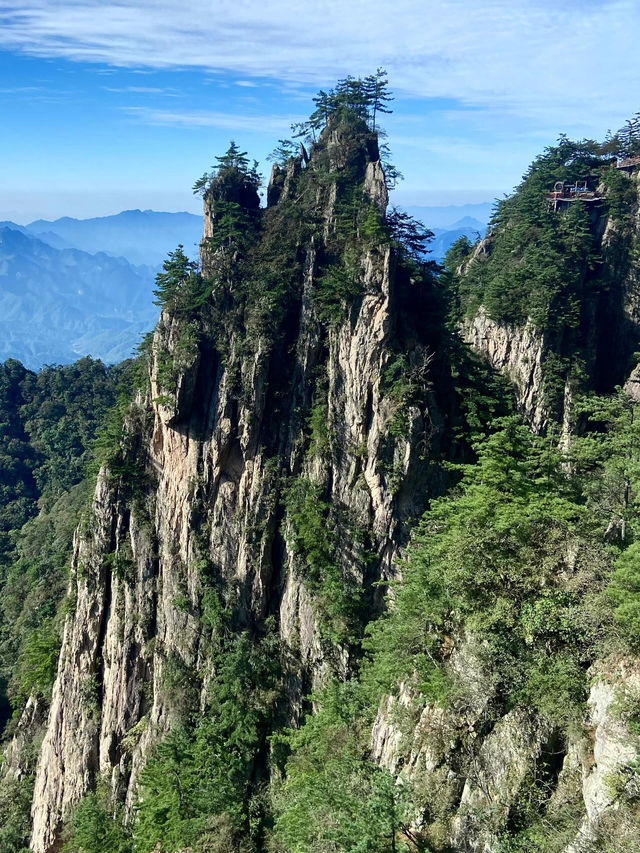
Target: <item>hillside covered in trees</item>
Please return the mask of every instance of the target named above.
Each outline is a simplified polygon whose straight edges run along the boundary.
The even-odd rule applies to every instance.
[[[639,221],[640,123],[635,119],[605,142],[559,140],[531,165],[515,193],[497,206],[485,240],[458,239],[440,267],[428,258],[430,233],[408,214],[388,206],[388,186],[398,179],[379,124],[392,102],[383,70],[364,79],[348,78],[315,98],[313,114],[275,149],[265,208],[260,207],[258,166],[234,143],[193,186],[203,197],[205,220],[199,261],[178,247],[167,257],[155,288],[161,319],[134,363],[107,370],[91,360],[33,375],[15,361],[1,368],[2,435],[0,674],[4,680],[5,757],[0,784],[0,852],[69,853],[338,853],[582,853],[637,850],[640,831],[640,420],[637,416],[640,338]]]

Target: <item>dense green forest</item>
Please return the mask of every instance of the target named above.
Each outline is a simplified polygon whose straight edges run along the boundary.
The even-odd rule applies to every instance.
[[[66,588],[72,539],[81,511],[88,506],[92,483],[86,472],[93,454],[93,442],[115,403],[119,385],[126,381],[127,365],[107,369],[101,362],[86,358],[66,367],[50,366],[34,374],[12,359],[0,365],[0,548],[0,668],[4,725],[12,705],[18,714],[33,689],[47,696],[53,682],[60,639],[61,619],[58,610]]]
[[[178,655],[166,657],[161,679],[172,727],[147,755],[135,801],[124,806],[99,774],[65,823],[63,844],[67,853],[400,853],[451,853],[453,833],[466,779],[477,773],[477,742],[509,717],[544,734],[539,756],[520,778],[513,803],[473,810],[464,818],[493,835],[495,853],[560,853],[577,835],[584,813],[580,775],[565,773],[562,797],[554,795],[569,743],[582,731],[595,664],[636,656],[640,634],[640,431],[635,404],[618,385],[637,361],[631,347],[607,382],[590,374],[586,321],[637,264],[637,187],[612,167],[611,153],[635,154],[640,148],[637,120],[604,143],[559,141],[532,164],[515,193],[497,205],[484,255],[463,239],[453,246],[441,269],[428,260],[429,231],[399,210],[383,211],[355,180],[355,167],[336,172],[321,134],[333,133],[348,164],[383,154],[390,177],[398,174],[378,146],[379,120],[391,103],[384,71],[363,79],[348,78],[314,100],[316,110],[294,132],[312,148],[308,164],[292,140],[280,140],[270,191],[280,200],[260,209],[258,168],[234,143],[194,185],[212,211],[214,234],[202,242],[202,267],[177,247],[157,278],[158,330],[144,340],[137,362],[109,369],[90,359],[33,374],[12,360],[1,366],[0,483],[0,669],[5,707],[19,715],[30,695],[48,699],[57,663],[73,530],[86,510],[98,463],[105,465],[111,487],[151,525],[152,478],[140,447],[148,435],[151,402],[170,424],[179,423],[183,377],[200,358],[221,371],[255,359],[267,344],[281,356],[268,380],[278,391],[267,421],[266,507],[284,531],[271,550],[289,548],[295,570],[311,597],[324,659],[323,686],[303,697],[296,720],[286,705],[300,650],[285,645],[275,609],[251,619],[236,590],[227,593],[203,542],[211,532],[204,497],[190,517],[202,597],[194,610],[185,581],[173,608],[199,621],[198,662],[190,669]],[[395,442],[413,440],[411,417],[431,418],[431,433],[420,432],[421,461],[428,459],[429,489],[395,574],[369,582],[376,556],[372,535],[332,504],[328,483],[309,474],[347,451],[360,461],[366,450],[341,446],[327,426],[327,371],[313,374],[309,405],[299,417],[304,476],[283,475],[283,441],[278,429],[301,303],[314,312],[320,351],[356,313],[367,294],[361,258],[373,265],[386,258],[394,272],[397,331],[380,382],[386,404],[388,451],[379,468],[390,491],[401,476]],[[544,368],[548,421],[538,435],[530,429],[507,384],[461,341],[460,327],[483,306],[491,320],[513,326],[529,324],[551,341]],[[640,831],[640,767],[636,758],[611,774],[618,826],[604,824],[592,850],[633,851]],[[555,181],[576,181],[589,173],[602,189],[601,217],[615,223],[614,264],[603,255],[597,223],[581,204],[558,216],[544,199]],[[21,780],[1,789],[0,853],[27,849],[29,783]],[[372,728],[382,708],[399,734],[399,756],[426,749],[439,760],[392,768],[372,755]],[[640,749],[640,696],[621,689],[617,712]],[[130,583],[131,555],[120,549],[107,554],[112,577]],[[123,764],[149,720],[145,715],[123,738]],[[557,401],[568,386],[573,390],[569,440]],[[233,406],[251,395],[250,381],[238,376]],[[329,226],[321,219],[323,192],[334,199]],[[267,524],[255,518],[253,542],[258,553]],[[309,264],[301,246],[313,250],[314,288],[307,293]],[[419,726],[427,711],[436,722],[426,733]],[[118,388],[139,389],[133,406]],[[345,551],[361,575],[344,571]],[[197,384],[194,407],[206,395]],[[295,175],[295,198],[285,195]],[[136,426],[143,399],[149,407]],[[173,566],[186,571],[175,551]]]

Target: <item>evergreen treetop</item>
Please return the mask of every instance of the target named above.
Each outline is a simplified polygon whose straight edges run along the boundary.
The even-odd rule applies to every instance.
[[[626,121],[624,127],[618,131],[617,138],[619,143],[618,148],[619,154],[624,157],[631,157],[640,155],[640,111],[630,119]]]
[[[214,158],[217,162],[210,172],[205,172],[193,185],[194,194],[205,195],[215,182],[226,182],[243,185],[258,190],[262,182],[258,169],[258,162],[254,160],[251,165],[246,152],[242,152],[234,140],[231,140],[229,147],[223,155]]]
[[[350,75],[338,81],[335,87],[327,92],[321,89],[313,99],[315,108],[308,120],[292,125],[293,136],[315,140],[318,133],[334,118],[346,121],[360,120],[365,122],[372,132],[381,131],[377,124],[377,118],[380,113],[391,113],[388,103],[393,100],[388,88],[388,76],[384,69],[378,68],[376,73],[363,78]]]
[[[162,306],[173,300],[179,289],[189,277],[195,274],[198,268],[198,264],[187,257],[182,249],[184,245],[180,244],[177,249],[171,252],[163,263],[163,272],[157,274],[156,279],[157,286],[154,292],[155,297],[154,304]]]

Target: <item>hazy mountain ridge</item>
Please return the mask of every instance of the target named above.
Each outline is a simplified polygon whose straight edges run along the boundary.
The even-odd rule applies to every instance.
[[[114,215],[83,220],[67,217],[53,221],[39,220],[23,226],[8,221],[0,222],[0,303],[3,334],[0,357],[18,359],[32,370],[48,363],[69,363],[84,355],[91,355],[111,364],[128,357],[143,333],[151,328],[158,316],[152,297],[155,275],[167,253],[182,243],[188,256],[195,257],[202,229],[202,217],[191,214],[133,210]],[[430,247],[430,257],[441,262],[449,247],[462,235],[474,241],[485,232],[485,222],[467,215],[443,228],[434,223],[446,222],[453,214],[472,210],[480,216],[487,205],[411,209],[435,235]]]
[[[454,242],[461,237],[466,237],[473,243],[485,236],[487,227],[494,205],[490,201],[477,204],[438,206],[407,206],[406,211],[433,232],[434,237],[428,248],[431,259],[441,263],[447,252]]]
[[[182,242],[188,255],[195,256],[202,229],[202,217],[191,214],[132,210],[114,215],[83,220],[66,217],[53,221],[39,220],[24,226],[7,221],[0,223],[0,327],[3,331],[0,358],[17,358],[32,370],[48,363],[69,363],[84,355],[91,355],[112,364],[130,356],[141,335],[152,327],[158,315],[152,299],[155,276],[167,254]]]
[[[171,213],[148,210],[127,210],[114,215],[84,219],[63,217],[54,221],[37,220],[25,226],[25,230],[56,248],[72,247],[90,253],[104,252],[111,255],[124,257],[133,264],[159,266],[166,255],[182,242],[188,255],[195,256],[202,232],[202,217],[186,212]]]
[[[485,236],[487,224],[467,215],[457,222],[452,224],[451,228],[439,228],[435,227],[431,228],[434,234],[434,238],[429,247],[433,259],[439,262],[443,260],[447,252],[454,242],[461,237],[465,237],[473,243]]]
[[[10,224],[0,228],[0,325],[1,331],[0,358],[17,358],[30,368],[38,368],[47,363],[67,363],[88,354],[108,362],[116,362],[128,357],[140,336],[155,323],[157,310],[151,301],[156,269],[149,266],[134,266],[127,259],[102,253],[92,254],[72,248],[56,248],[28,233],[26,229]]]
[[[495,202],[487,202],[458,205],[428,206],[420,205],[400,206],[405,208],[409,214],[423,222],[433,230],[437,228],[448,230],[462,225],[464,220],[468,218],[478,221],[487,226],[495,206]]]

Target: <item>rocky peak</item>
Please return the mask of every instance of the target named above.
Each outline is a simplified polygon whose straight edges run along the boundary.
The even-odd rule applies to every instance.
[[[150,391],[133,406],[129,428],[136,436],[135,458],[118,477],[105,468],[97,485],[89,528],[77,538],[70,594],[77,603],[67,622],[33,800],[33,851],[50,853],[58,846],[62,824],[80,798],[102,778],[129,810],[137,800],[139,774],[153,747],[182,715],[204,705],[216,664],[208,651],[213,637],[208,607],[214,594],[230,617],[226,631],[260,633],[275,625],[285,666],[285,718],[294,723],[301,716],[305,695],[335,672],[344,678],[376,593],[375,582],[392,574],[394,557],[407,536],[409,519],[422,511],[431,486],[425,442],[437,453],[439,437],[435,402],[416,399],[409,380],[400,390],[384,379],[387,366],[398,361],[428,365],[432,341],[429,311],[417,304],[429,299],[431,281],[416,287],[389,243],[365,239],[354,224],[338,224],[339,204],[363,189],[380,215],[386,209],[387,193],[375,135],[362,122],[354,128],[332,123],[311,148],[308,165],[297,157],[283,170],[273,167],[268,209],[258,214],[256,190],[236,170],[221,170],[204,193],[205,238],[214,239],[225,202],[256,212],[255,233],[243,252],[218,249],[217,261],[203,255],[204,278],[192,282],[202,288],[190,314],[166,304],[150,347]],[[186,670],[194,690],[176,697],[167,684]],[[305,545],[308,527],[325,531],[319,554]],[[319,210],[323,228],[310,234],[304,218]],[[397,308],[409,300],[416,304],[409,324]],[[188,303],[184,282],[179,297]]]
[[[346,120],[338,116],[330,119],[311,149],[310,155],[318,157],[322,152],[326,152],[329,162],[330,171],[347,172],[355,180],[361,182],[364,177],[364,172],[367,162],[380,160],[377,132],[371,131],[364,120],[355,118]]]
[[[268,185],[267,196],[268,207],[277,204],[282,197],[291,200],[295,195],[299,177],[302,171],[308,169],[312,172],[323,173],[329,178],[332,187],[331,196],[333,204],[348,191],[360,186],[381,215],[385,214],[388,203],[388,191],[379,152],[378,134],[370,129],[362,119],[342,120],[334,117],[325,127],[317,140],[312,143],[308,156],[305,151],[292,158],[283,166],[273,165]]]
[[[248,210],[257,210],[260,205],[260,199],[254,182],[247,178],[247,173],[236,166],[221,168],[216,176],[211,182],[205,194],[206,205],[211,208],[215,208],[216,203],[234,203]]]
[[[573,420],[572,403],[576,390],[594,390],[599,393],[611,393],[617,385],[624,384],[633,366],[633,355],[640,341],[640,296],[633,247],[639,236],[640,197],[637,176],[624,177],[622,186],[599,185],[600,203],[585,209],[580,233],[583,247],[579,256],[572,260],[556,251],[570,218],[582,212],[577,207],[565,213],[548,213],[539,221],[529,223],[542,245],[544,234],[554,233],[555,249],[537,259],[527,278],[540,281],[516,317],[511,304],[494,296],[513,273],[510,268],[519,252],[524,253],[517,264],[527,264],[526,253],[534,251],[524,239],[508,253],[502,248],[515,243],[511,235],[522,224],[512,210],[498,222],[459,267],[457,272],[472,301],[460,323],[465,340],[514,383],[519,408],[536,431],[542,432],[552,424],[560,424],[565,431]],[[554,304],[561,301],[563,288],[572,293],[565,306],[554,308]],[[527,194],[526,180],[518,193]]]
[[[342,789],[330,778],[330,833],[344,792],[351,832],[360,797],[409,818],[390,838],[431,849],[495,853],[517,836],[541,804],[541,831],[561,826],[565,853],[586,853],[615,810],[606,779],[633,770],[639,677],[635,659],[596,662],[605,625],[581,607],[602,592],[612,551],[581,520],[588,506],[566,486],[564,460],[549,474],[555,460],[515,417],[493,432],[511,401],[499,400],[494,370],[508,374],[532,431],[572,430],[572,394],[583,372],[596,389],[607,389],[626,369],[624,354],[638,338],[638,288],[631,253],[638,235],[638,199],[556,219],[542,208],[539,173],[504,207],[489,239],[447,271],[466,346],[449,328],[441,286],[419,253],[420,237],[410,217],[385,216],[388,194],[377,138],[354,109],[346,119],[340,105],[359,80],[324,98],[334,112],[311,148],[273,167],[264,210],[257,203],[257,175],[234,146],[204,183],[205,227],[201,273],[192,266],[165,287],[163,310],[147,354],[148,384],[127,409],[118,442],[98,476],[89,518],[76,532],[62,647],[39,759],[32,809],[34,853],[60,850],[64,825],[88,791],[106,791],[110,816],[119,808],[130,823],[151,808],[148,850],[155,848],[165,805],[144,782],[159,744],[185,737],[172,794],[182,803],[182,766],[214,751],[212,775],[197,766],[196,783],[215,787],[231,767],[239,789],[230,792],[238,838],[217,833],[232,807],[217,801],[196,844],[242,849],[258,822],[269,778],[282,779],[277,746],[284,731],[310,721],[311,763],[298,765],[312,780],[319,692],[328,685],[351,690],[361,670],[365,637],[382,639],[407,669],[383,659],[384,674],[368,710],[329,718],[329,738],[338,732],[335,760],[349,763]],[[20,752],[46,711],[30,701],[9,754],[10,776],[20,780]],[[437,502],[452,470],[463,473],[455,494]],[[381,621],[381,586],[393,580],[392,606]],[[257,682],[256,653],[267,655],[270,675]],[[584,731],[575,723],[590,689]],[[416,523],[429,503],[432,509],[411,545]],[[184,840],[164,843],[172,853],[185,848]],[[619,702],[619,681],[634,694]],[[382,849],[390,837],[386,823],[378,837]],[[235,738],[220,768],[220,748]],[[278,849],[307,849],[313,845],[296,842]],[[400,578],[398,555],[409,547]],[[588,665],[596,683],[582,681]]]

